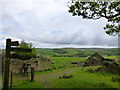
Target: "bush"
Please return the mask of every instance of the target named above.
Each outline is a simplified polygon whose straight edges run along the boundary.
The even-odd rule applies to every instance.
[[[116,82],[120,82],[120,76],[118,76],[114,75],[113,77],[112,75],[112,81],[114,82],[118,81]]]

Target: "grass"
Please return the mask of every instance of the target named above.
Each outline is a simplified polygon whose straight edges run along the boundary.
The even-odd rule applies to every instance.
[[[0,90],[2,87],[2,75],[0,75]]]
[[[22,82],[18,84],[14,84],[12,88],[43,88],[43,87],[41,83],[36,81],[30,82],[30,80],[23,80]]]
[[[77,50],[69,49],[65,49],[64,50],[68,52],[66,53],[73,54],[74,55],[78,53],[78,51]]]
[[[36,75],[44,75],[49,76],[59,74],[63,73],[61,72],[64,71],[68,71],[73,70],[79,68],[77,67],[72,67],[70,68],[64,69],[60,69],[51,71],[47,71],[35,72]]]
[[[112,75],[110,74],[105,74],[107,75],[103,74],[103,75],[100,73],[96,73],[98,74],[94,73],[86,72],[86,70],[88,67],[87,68],[83,68],[74,72],[70,73],[70,75],[73,75],[73,78],[66,79],[62,79],[54,78],[49,79],[48,83],[50,83],[50,88],[118,88],[118,82],[112,82],[111,79]]]
[[[106,57],[104,58],[115,59],[118,57],[118,56],[108,56]]]
[[[48,70],[44,71],[35,72],[35,80],[34,82],[30,82],[30,77],[20,77],[19,75],[15,75],[14,77],[13,84],[13,88],[45,88],[44,84],[45,85],[46,83],[48,87],[51,88],[118,88],[118,82],[114,82],[111,80],[113,75],[111,74],[106,73],[102,72],[96,72],[94,73],[86,72],[87,69],[92,68],[97,68],[101,66],[97,66],[85,67],[73,72],[72,72],[67,75],[73,75],[73,78],[65,79],[59,79],[57,75],[57,77],[52,77],[47,79],[46,81],[42,82],[42,80],[46,79],[48,77],[63,73],[63,72],[73,70],[79,67],[71,67],[71,62],[81,62],[87,59],[86,57],[79,58],[75,57],[50,57],[52,61],[55,64],[52,64],[52,66],[52,70]],[[115,58],[115,56],[109,56],[111,57],[106,57],[109,58]],[[58,67],[56,69],[53,69],[54,67]],[[61,66],[65,66],[61,68],[59,68]]]
[[[87,59],[87,57],[79,57],[81,58],[73,57],[51,57],[52,62],[56,64],[53,64],[57,66],[64,65],[66,66],[67,64],[68,66],[71,65],[71,62],[81,62]]]
[[[87,72],[85,71],[89,68],[96,68],[100,66],[94,66],[92,67],[86,67],[73,72],[66,75],[73,75],[73,78],[64,79],[60,79],[57,77],[55,77],[51,78],[44,82],[44,84],[47,84],[49,88],[118,88],[118,82],[114,82],[111,80],[112,74],[102,73],[93,73]],[[43,72],[37,72],[35,78],[35,82],[31,82],[28,80],[24,80],[20,82],[22,83],[16,84],[12,87],[17,88],[44,88],[43,84],[42,84],[41,80],[45,79],[47,77],[58,74],[62,72],[62,70],[60,71],[47,72],[41,73]],[[72,68],[70,69],[68,69],[68,71],[74,69]]]
[[[119,61],[119,62],[116,63],[119,64],[120,64],[120,60],[120,56],[118,55],[114,56],[109,56],[104,58],[115,59],[113,60]]]
[[[44,85],[42,82],[45,78],[46,80],[46,77],[48,77],[60,74],[63,72],[63,70],[55,70],[51,72],[45,71],[39,72],[35,72],[35,78],[34,82],[30,82],[30,75],[29,77],[17,75],[14,75],[13,82],[13,87],[11,88],[44,88],[43,84]],[[68,71],[78,68],[76,67],[72,67],[74,68],[69,68],[65,70],[64,71]],[[45,83],[47,83],[46,81]]]

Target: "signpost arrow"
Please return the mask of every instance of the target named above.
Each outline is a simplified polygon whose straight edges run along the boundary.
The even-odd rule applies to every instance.
[[[31,49],[21,48],[15,48],[11,47],[11,51],[24,52],[31,52],[32,50]]]
[[[19,42],[18,41],[14,41],[9,44],[12,46],[18,46],[19,44]]]

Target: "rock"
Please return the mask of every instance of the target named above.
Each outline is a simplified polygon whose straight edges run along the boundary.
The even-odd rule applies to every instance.
[[[71,62],[71,64],[78,64],[78,62]]]
[[[60,79],[63,78],[72,78],[74,76],[70,75],[64,75],[59,77]]]

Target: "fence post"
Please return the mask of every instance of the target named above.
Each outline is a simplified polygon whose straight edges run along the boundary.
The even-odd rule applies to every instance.
[[[10,84],[10,87],[12,87],[12,82],[13,72],[11,72]]]
[[[35,68],[31,67],[31,82],[35,81],[34,80],[34,69]]]

